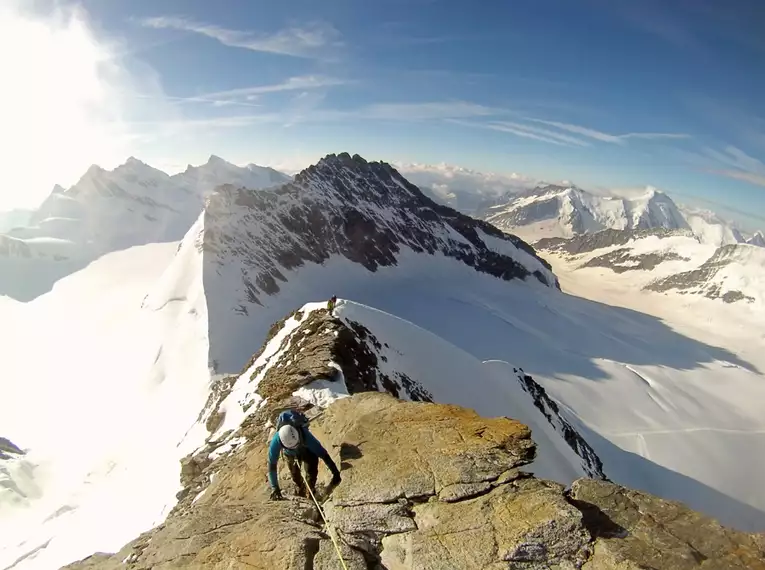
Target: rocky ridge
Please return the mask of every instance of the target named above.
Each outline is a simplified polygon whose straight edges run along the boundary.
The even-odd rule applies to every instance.
[[[521,239],[504,233],[485,222],[476,220],[431,200],[392,167],[384,162],[368,162],[359,156],[344,153],[328,156],[295,176],[294,181],[272,189],[257,191],[230,185],[221,186],[207,201],[204,216],[202,246],[208,262],[222,270],[234,257],[242,264],[243,312],[247,303],[260,304],[263,296],[276,294],[287,279],[286,272],[308,263],[322,263],[334,256],[341,256],[373,272],[382,267],[395,265],[405,249],[416,253],[441,254],[504,280],[533,278],[548,286],[557,287],[557,280],[547,264]]]
[[[655,236],[661,239],[674,236],[683,236],[692,238],[692,234],[685,230],[675,230],[663,228],[651,228],[647,229],[624,230],[608,229],[588,234],[580,235],[570,238],[544,238],[534,243],[536,248],[543,250],[572,255],[577,255],[596,251],[600,249],[623,245],[635,240],[651,236]]]
[[[732,531],[680,505],[599,480],[581,479],[568,490],[556,483],[537,479],[519,469],[534,460],[535,448],[529,428],[509,418],[486,419],[463,407],[432,403],[414,378],[381,378],[376,363],[375,339],[368,330],[339,321],[320,308],[307,314],[296,312],[273,326],[269,340],[279,344],[277,353],[268,342],[252,359],[241,376],[219,380],[199,418],[211,432],[206,445],[183,461],[180,500],[163,524],[137,538],[115,554],[97,554],[66,567],[72,570],[211,568],[215,569],[274,568],[319,570],[340,567],[328,533],[336,533],[348,569],[505,569],[584,568],[589,570],[654,568],[765,569],[763,538]],[[312,418],[312,429],[339,463],[344,481],[328,495],[323,488],[327,470],[320,469],[320,499],[330,527],[325,526],[316,507],[307,499],[292,496],[287,501],[269,502],[266,481],[266,446],[274,417],[288,405],[303,408]],[[344,384],[351,396],[338,399],[325,409],[304,398],[316,381]],[[246,418],[229,430],[223,403],[241,388],[249,386]],[[396,391],[410,402],[400,400],[380,390]],[[281,482],[290,481],[282,462]],[[285,327],[293,327],[291,335],[282,336]],[[534,381],[527,376],[528,389],[533,391]]]
[[[711,299],[720,299],[727,304],[742,301],[753,303],[758,299],[738,289],[734,285],[724,283],[729,276],[722,274],[728,269],[743,261],[751,266],[759,266],[760,271],[765,270],[765,255],[760,255],[757,246],[736,244],[721,247],[705,262],[698,268],[654,281],[645,287],[646,290],[661,292],[675,290],[683,293],[699,294]],[[756,250],[757,256],[750,255]],[[761,279],[765,279],[765,274],[761,274]]]

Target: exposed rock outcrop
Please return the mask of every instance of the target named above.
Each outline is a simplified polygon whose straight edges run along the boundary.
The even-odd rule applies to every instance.
[[[638,569],[733,568],[765,570],[763,545],[756,537],[729,530],[683,506],[599,480],[579,480],[569,492],[560,484],[537,479],[520,469],[532,462],[537,452],[528,427],[510,418],[484,418],[466,408],[423,401],[403,401],[378,391],[386,386],[376,370],[378,354],[373,334],[358,324],[347,324],[321,308],[306,314],[297,311],[273,327],[270,342],[250,361],[241,377],[221,379],[199,419],[212,432],[206,446],[182,462],[182,490],[178,503],[164,523],[134,540],[114,555],[98,554],[68,566],[69,570],[271,569],[328,570],[340,567],[331,537],[335,536],[347,567],[352,570],[467,569]],[[296,496],[283,461],[278,474],[289,500],[269,502],[267,483],[267,445],[273,420],[287,405],[304,409],[312,419],[311,428],[339,464],[344,481],[334,489],[325,489],[329,474],[321,467],[318,494],[328,526],[313,501]],[[296,395],[318,377],[345,384],[351,394],[322,409]],[[248,414],[235,430],[226,430],[221,403],[242,388],[240,382],[252,385],[258,396],[244,403]],[[525,386],[554,424],[556,405],[529,376]],[[408,387],[398,377],[387,379],[409,400],[423,387]],[[572,442],[586,451],[590,447],[572,435]]]
[[[673,229],[657,228],[627,230],[609,229],[587,234],[579,235],[569,239],[565,238],[546,238],[538,241],[534,244],[537,249],[573,255],[583,254],[610,247],[624,245],[634,240],[652,236],[663,238],[674,236],[684,236],[693,237],[689,231]]]
[[[604,482],[580,479],[567,494],[562,485],[535,479],[518,470],[535,456],[528,428],[508,418],[485,419],[466,409],[438,404],[402,402],[386,394],[367,393],[336,401],[312,426],[340,460],[344,479],[324,505],[326,517],[339,538],[348,569],[526,569],[539,568],[632,569],[736,568],[754,570],[765,568],[762,548],[754,537],[727,529],[681,505]],[[267,501],[265,449],[262,437],[246,445],[215,478],[209,489],[191,508],[173,513],[163,525],[144,535],[113,556],[98,555],[67,567],[71,570],[96,569],[254,568],[327,569],[339,567],[337,556],[315,506],[309,500],[294,497],[282,502]]]
[[[755,268],[760,271],[765,267],[765,255],[760,248],[746,244],[736,244],[720,247],[712,257],[696,269],[676,274],[653,282],[644,288],[651,291],[662,292],[673,290],[683,293],[700,294],[712,299],[720,299],[727,304],[742,301],[754,303],[757,299],[743,291],[736,289],[725,283],[729,276],[746,285],[746,279],[741,279],[742,270],[735,267],[738,263],[746,268]],[[725,274],[730,270],[730,274]]]

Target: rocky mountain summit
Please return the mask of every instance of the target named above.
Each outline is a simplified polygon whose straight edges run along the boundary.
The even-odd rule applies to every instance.
[[[533,277],[547,286],[557,286],[557,282],[548,265],[522,240],[431,200],[392,167],[384,162],[368,162],[360,156],[343,153],[330,155],[295,176],[292,182],[270,189],[254,192],[250,189],[227,185],[220,187],[209,199],[204,212],[204,252],[218,267],[226,264],[233,255],[240,258],[244,266],[244,284],[250,302],[257,302],[258,296],[278,293],[285,272],[309,262],[322,263],[336,254],[373,272],[382,267],[396,265],[398,256],[406,249],[418,253],[437,254],[456,259],[480,271],[506,280]]]
[[[375,275],[394,280],[418,278],[432,271],[480,273],[505,281],[524,280],[539,286],[558,288],[558,282],[549,265],[524,241],[431,200],[386,162],[368,162],[361,156],[344,153],[328,156],[295,176],[292,182],[268,189],[256,190],[229,185],[220,186],[207,200],[204,211],[183,240],[173,271],[184,272],[186,259],[199,253],[203,285],[207,297],[206,310],[210,317],[210,359],[217,371],[236,371],[252,352],[252,346],[238,346],[228,340],[230,336],[263,338],[263,322],[252,317],[266,313],[267,323],[280,318],[285,310],[276,301],[291,295],[296,299],[290,306],[301,305],[312,298],[300,297],[299,273],[311,274],[312,287],[326,287],[327,294],[351,290],[355,283],[366,282]],[[179,290],[173,296],[190,298],[194,294]],[[147,300],[149,306],[161,306],[164,300]]]
[[[179,502],[163,523],[129,543],[116,554],[99,553],[66,567],[70,570],[217,569],[333,569],[341,567],[331,538],[335,538],[348,569],[541,569],[545,568],[626,569],[765,569],[764,537],[733,531],[681,505],[597,479],[580,479],[569,488],[534,477],[520,469],[532,465],[538,451],[528,427],[511,418],[483,418],[467,408],[435,403],[417,377],[383,373],[381,359],[386,346],[360,324],[336,318],[323,309],[296,312],[273,326],[268,340],[238,376],[218,379],[199,418],[210,434],[205,445],[182,461]],[[325,486],[327,474],[321,469],[319,498],[327,524],[313,501],[294,496],[294,489],[285,485],[288,501],[268,501],[266,448],[275,416],[286,407],[299,407],[312,418],[311,429],[340,464],[343,482],[328,494]],[[280,481],[290,481],[283,461]]]

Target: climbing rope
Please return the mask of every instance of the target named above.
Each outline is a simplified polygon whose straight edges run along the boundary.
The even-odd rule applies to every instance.
[[[310,495],[310,496],[317,508],[319,513],[325,524],[339,559],[344,570],[349,570],[344,560],[338,543],[334,534],[334,530],[324,514],[322,507],[320,506],[309,485],[302,468],[300,470],[301,476]]]

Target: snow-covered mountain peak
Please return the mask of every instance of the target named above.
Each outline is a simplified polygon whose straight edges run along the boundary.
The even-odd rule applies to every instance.
[[[573,185],[554,184],[542,186],[520,195],[508,196],[506,203],[500,203],[490,208],[484,218],[501,229],[518,233],[531,239],[566,237],[609,229],[649,229],[654,228],[677,229],[688,229],[688,225],[675,203],[668,195],[653,187],[646,188],[645,192],[635,197],[602,196],[590,193]]]
[[[273,305],[284,295],[295,294],[304,287],[296,273],[314,274],[321,272],[320,280],[340,294],[344,288],[379,272],[394,278],[410,279],[433,272],[451,271],[487,274],[505,281],[517,279],[557,288],[557,279],[546,262],[539,258],[528,244],[493,227],[432,201],[388,164],[343,154],[329,156],[295,176],[293,181],[273,188],[256,191],[234,185],[219,186],[209,197],[197,226],[186,235],[181,251],[203,251],[204,290],[218,292],[208,297],[208,311],[234,319]],[[241,365],[242,354],[230,355],[236,348],[219,343],[210,358],[229,369]],[[343,277],[332,277],[323,267],[337,267]],[[243,320],[226,327],[252,327]],[[162,301],[151,297],[148,303],[161,306]],[[252,333],[242,329],[243,338]]]
[[[106,170],[95,164],[69,190],[57,185],[36,211],[20,219],[20,223],[0,219],[0,229],[8,234],[9,239],[1,239],[6,246],[0,249],[0,264],[10,263],[12,268],[0,265],[0,294],[27,300],[47,291],[57,279],[83,266],[104,253],[143,244],[180,240],[203,209],[205,199],[217,186],[229,183],[241,188],[260,189],[288,181],[289,177],[272,169],[251,165],[242,169],[215,156],[203,166],[191,167],[181,174],[171,176],[132,156],[113,170]],[[25,259],[20,262],[20,251]]]
[[[757,231],[747,242],[748,244],[760,247],[765,248],[765,236],[762,231]]]
[[[84,175],[80,179],[80,181],[85,180],[90,178],[99,177],[105,174],[107,171],[100,166],[96,164],[92,164],[87,170]]]
[[[295,176],[295,183],[310,191],[315,191],[334,196],[335,200],[354,202],[367,201],[382,206],[399,206],[408,201],[417,201],[423,198],[421,191],[409,182],[392,166],[384,162],[369,162],[357,154],[342,153],[327,155],[316,164],[309,167]]]

